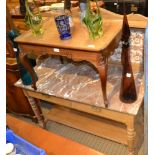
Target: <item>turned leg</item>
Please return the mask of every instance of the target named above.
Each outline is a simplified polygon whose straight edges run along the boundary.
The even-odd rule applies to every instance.
[[[127,126],[127,132],[128,146],[128,155],[137,155],[137,151],[135,149],[135,142],[136,134],[134,126],[134,119],[132,119],[132,120]]]
[[[30,74],[32,78],[32,83],[33,81],[32,86],[35,90],[37,90],[36,84],[37,80],[38,80],[35,72],[32,66],[31,66],[27,57],[27,54],[22,52],[21,51],[19,57],[21,62],[24,67]]]
[[[28,99],[28,100],[33,111],[38,121],[39,126],[43,128],[45,128],[44,117],[42,113],[41,109],[39,105],[39,100],[32,97],[28,96],[26,92],[24,90],[24,93]]]
[[[100,57],[99,61],[96,66],[97,69],[100,77],[102,90],[103,96],[105,107],[108,107],[109,102],[108,104],[107,93],[106,89],[107,79],[107,72],[108,66],[106,57],[104,60],[103,57]]]
[[[39,104],[39,101],[35,99],[32,97],[28,97],[28,100],[37,118],[39,126],[43,128],[45,128],[44,118],[42,113],[41,110],[41,109],[38,104]]]

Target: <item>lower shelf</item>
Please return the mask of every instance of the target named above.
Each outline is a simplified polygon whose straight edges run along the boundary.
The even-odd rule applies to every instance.
[[[52,110],[48,113],[46,117],[49,122],[49,120],[53,121],[78,129],[95,135],[112,140],[127,145],[127,135],[126,126],[120,123],[118,123],[113,121],[98,117],[85,113],[74,110],[56,106],[57,107],[52,108]]]

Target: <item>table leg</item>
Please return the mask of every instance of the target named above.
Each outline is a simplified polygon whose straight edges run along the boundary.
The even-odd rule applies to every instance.
[[[107,75],[108,65],[106,57],[105,59],[103,59],[102,55],[99,59],[99,60],[96,66],[95,66],[98,71],[100,77],[102,90],[103,96],[105,107],[108,107],[109,101],[108,103],[107,94],[106,88],[107,80]]]
[[[38,104],[39,104],[38,101],[39,100],[37,100],[32,97],[28,97],[28,100],[37,118],[39,126],[43,128],[45,128],[44,117],[41,111],[41,109]]]
[[[28,96],[26,92],[24,90],[24,93],[26,96],[27,97],[32,109],[33,110],[36,117],[38,121],[39,126],[43,128],[45,128],[44,116],[43,115],[41,109],[39,105],[39,100],[32,97]]]
[[[137,151],[135,149],[135,142],[136,134],[134,126],[134,121],[131,121],[127,126],[127,132],[128,146],[128,155],[137,155]]]

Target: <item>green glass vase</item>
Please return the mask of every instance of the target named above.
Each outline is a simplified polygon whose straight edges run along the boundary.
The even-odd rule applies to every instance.
[[[32,4],[31,3],[31,8],[29,7],[28,0],[26,0],[25,3],[26,9],[25,22],[27,26],[31,29],[32,33],[36,36],[41,35],[43,33],[42,24],[43,23],[42,20],[42,16],[40,12],[38,7],[37,6],[36,2],[34,0]]]
[[[95,39],[100,38],[103,34],[102,23],[103,25],[102,18],[98,5],[96,0],[95,0],[97,9],[95,11],[91,9],[90,0],[87,0],[87,4],[85,18],[84,16],[83,21],[87,28],[89,33],[89,35],[91,39]]]

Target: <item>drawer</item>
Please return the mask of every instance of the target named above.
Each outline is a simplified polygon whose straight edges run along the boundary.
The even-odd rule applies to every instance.
[[[23,52],[37,56],[49,54],[49,55],[53,55],[64,56],[70,59],[74,59],[72,60],[77,61],[87,60],[93,62],[97,60],[99,56],[99,53],[96,53],[91,51],[91,52],[76,50],[67,49],[57,48],[45,46],[37,45],[19,44],[19,46],[22,52]]]

